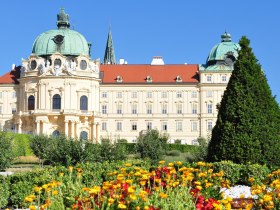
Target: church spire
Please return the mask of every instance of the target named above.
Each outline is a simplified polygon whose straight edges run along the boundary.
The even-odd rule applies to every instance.
[[[106,47],[105,51],[104,60],[104,64],[116,64],[115,54],[113,44],[112,36],[111,31],[111,26],[108,34],[108,35]]]

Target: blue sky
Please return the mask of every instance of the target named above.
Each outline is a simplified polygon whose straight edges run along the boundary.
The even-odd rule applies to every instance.
[[[266,1],[246,0],[227,1],[223,0],[198,0],[194,1],[180,0],[108,0],[104,1],[90,0],[42,0],[38,1],[32,0],[15,0],[1,2],[0,12],[1,36],[0,74],[3,74],[11,69],[12,64],[20,65],[22,58],[26,58],[30,55],[33,43],[36,37],[44,31],[56,28],[56,15],[62,6],[69,15],[72,27],[84,35],[88,41],[92,43],[92,59],[103,58],[108,31],[111,23],[114,45],[117,59],[124,58],[130,64],[143,64],[150,63],[153,56],[163,56],[165,63],[170,64],[184,63],[197,64],[203,64],[213,46],[220,42],[220,35],[226,31],[232,35],[233,41],[238,42],[242,35],[246,35],[251,41],[251,46],[266,75],[273,94],[277,96],[278,103],[280,103],[280,88],[279,84],[280,76],[280,43],[279,39],[280,29],[280,0],[274,0]]]

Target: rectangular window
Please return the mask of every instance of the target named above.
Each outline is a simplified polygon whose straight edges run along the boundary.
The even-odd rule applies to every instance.
[[[102,131],[107,131],[107,122],[102,122],[102,127],[101,125],[102,129],[101,127]]]
[[[162,131],[167,131],[167,122],[162,122]]]
[[[195,140],[192,140],[192,145],[199,145],[199,143],[197,139],[193,139]]]
[[[222,82],[227,82],[227,76],[226,75],[222,75]]]
[[[16,92],[12,92],[12,98],[16,98]]]
[[[176,129],[178,132],[182,131],[182,122],[181,121],[177,121],[176,124]]]
[[[152,122],[147,122],[147,130],[151,130],[152,128]]]
[[[208,82],[212,82],[212,75],[207,75],[206,80]]]
[[[213,105],[211,104],[207,104],[207,113],[210,114],[213,112]]]
[[[208,121],[207,124],[207,130],[210,131],[212,130],[213,126],[213,125],[212,121]]]
[[[13,107],[12,110],[12,114],[16,113],[16,108]]]
[[[193,98],[197,98],[197,91],[192,91],[191,97]]]
[[[102,105],[102,114],[107,114],[107,105]]]
[[[117,92],[117,96],[115,97],[119,98],[122,98],[122,92]]]
[[[177,105],[177,114],[182,114],[182,104],[180,103],[178,104]]]
[[[167,92],[161,92],[161,98],[167,98]]]
[[[147,104],[147,114],[152,114],[152,104]]]
[[[147,98],[152,98],[152,92],[147,92],[146,95]]]
[[[197,114],[197,105],[198,104],[194,103],[192,105],[192,114]]]
[[[176,95],[177,98],[182,98],[182,92],[177,92]]]
[[[122,122],[117,122],[116,126],[118,127],[116,127],[117,131],[122,131]]]
[[[162,114],[167,114],[167,104],[162,104]]]
[[[191,124],[191,131],[197,131],[198,129],[198,122],[192,121]]]
[[[131,94],[131,98],[137,98],[137,92],[132,92]]]
[[[107,92],[102,92],[102,98],[107,98]]]
[[[207,98],[212,97],[213,97],[213,91],[207,91],[206,93],[206,97],[209,97]]]
[[[122,104],[117,104],[117,114],[122,114]]]
[[[132,122],[132,129],[133,131],[137,131],[137,122]]]
[[[137,114],[137,104],[132,104],[132,114]]]

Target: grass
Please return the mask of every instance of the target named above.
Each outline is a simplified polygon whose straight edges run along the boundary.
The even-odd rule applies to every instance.
[[[39,158],[38,158],[35,156],[19,156],[18,158],[17,156],[13,162],[13,165],[20,164],[39,164],[41,163]]]

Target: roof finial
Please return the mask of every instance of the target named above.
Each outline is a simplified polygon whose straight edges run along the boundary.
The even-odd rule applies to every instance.
[[[221,36],[222,42],[231,42],[232,40],[231,39],[231,35],[225,31],[226,32],[222,35]]]
[[[60,12],[57,16],[57,25],[59,29],[62,28],[68,28],[70,27],[69,16],[69,15],[65,13],[64,8],[61,8]]]
[[[111,23],[109,26],[109,31],[107,41],[105,52],[104,59],[104,64],[116,64],[115,54],[114,52],[113,41],[111,31]]]

